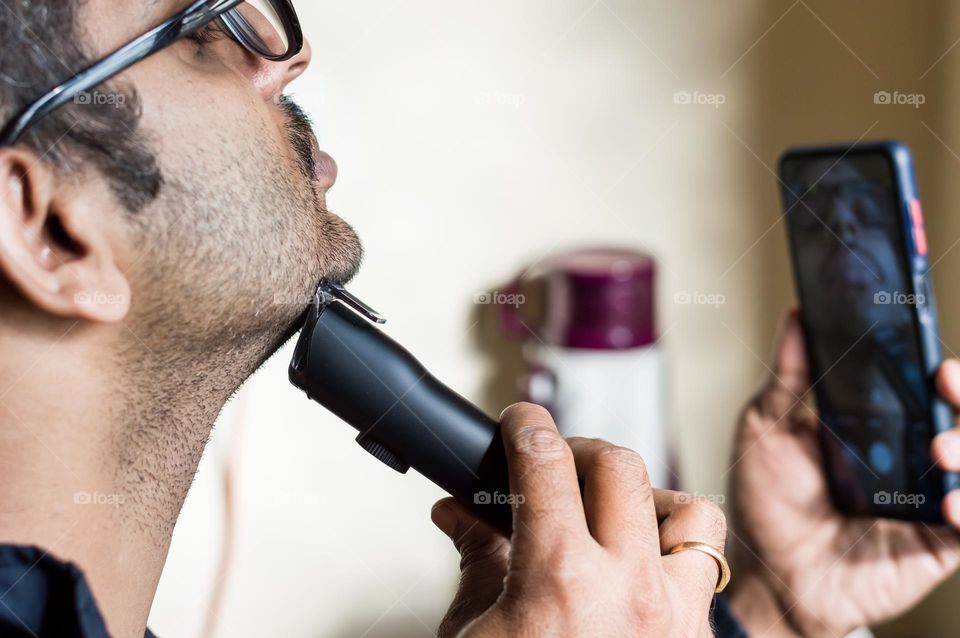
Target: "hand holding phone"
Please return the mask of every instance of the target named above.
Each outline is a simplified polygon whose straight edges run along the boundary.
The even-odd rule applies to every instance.
[[[735,441],[729,492],[730,556],[734,577],[728,591],[734,610],[751,635],[845,635],[855,628],[889,621],[911,608],[958,569],[960,559],[960,492],[954,491],[938,502],[953,529],[921,523],[849,515],[837,510],[832,500],[819,435],[822,427],[813,408],[797,398],[807,395],[816,379],[810,373],[803,332],[797,313],[791,313],[784,325],[767,384],[744,408]],[[960,409],[960,360],[946,360],[936,373],[936,386],[953,411]],[[960,466],[960,431],[954,427],[933,441],[939,470],[956,471]]]

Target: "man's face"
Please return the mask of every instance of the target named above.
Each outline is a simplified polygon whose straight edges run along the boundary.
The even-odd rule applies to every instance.
[[[797,193],[806,195],[791,213],[798,243],[800,280],[809,283],[805,290],[810,307],[821,309],[811,320],[821,332],[846,334],[855,340],[876,323],[901,323],[909,320],[909,313],[898,305],[876,303],[876,294],[891,294],[906,291],[906,283],[895,245],[897,236],[896,215],[892,208],[892,195],[878,184],[865,180],[850,162],[825,160],[811,164],[803,183],[816,185],[812,188],[801,186]]]
[[[137,90],[143,113],[138,131],[155,152],[164,180],[159,196],[139,212],[116,211],[126,230],[122,261],[132,289],[131,315],[126,323],[136,333],[138,324],[152,326],[146,335],[136,334],[151,349],[161,345],[201,352],[212,347],[229,348],[239,342],[259,341],[266,356],[291,334],[320,278],[347,281],[357,272],[362,252],[354,229],[326,209],[326,195],[336,178],[336,165],[319,147],[299,109],[280,98],[286,85],[305,70],[310,60],[309,44],[294,60],[273,63],[254,56],[228,37],[213,36],[205,45],[186,39],[134,66],[119,79]],[[148,4],[98,0],[84,4],[80,17],[94,44],[93,55],[103,55],[183,8],[186,0],[161,0]]]

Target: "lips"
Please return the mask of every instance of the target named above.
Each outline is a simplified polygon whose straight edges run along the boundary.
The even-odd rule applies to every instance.
[[[882,271],[874,258],[868,254],[855,253],[853,248],[837,248],[833,256],[824,262],[820,273],[820,281],[828,286],[839,287],[852,287],[861,288],[874,287],[882,283],[879,279]]]
[[[320,149],[316,137],[312,138],[313,174],[313,178],[319,188],[325,191],[332,187],[336,182],[338,174],[338,167],[334,159],[328,154]]]

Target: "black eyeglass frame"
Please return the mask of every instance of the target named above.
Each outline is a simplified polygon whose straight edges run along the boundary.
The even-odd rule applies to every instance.
[[[26,107],[0,131],[0,147],[13,146],[30,127],[80,94],[88,92],[144,59],[164,49],[180,39],[191,35],[220,18],[233,39],[257,56],[273,61],[280,61],[292,58],[302,50],[304,42],[301,26],[291,0],[268,0],[277,11],[288,40],[288,50],[280,55],[269,55],[244,37],[226,14],[246,0],[195,0],[184,10],[121,47],[50,91]]]

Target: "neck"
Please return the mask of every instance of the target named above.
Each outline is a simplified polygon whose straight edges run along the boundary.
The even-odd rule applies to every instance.
[[[4,467],[4,479],[0,484],[0,542],[36,546],[61,559],[77,564],[84,573],[113,636],[142,637],[171,540],[173,530],[214,421],[227,399],[255,368],[236,369],[236,360],[261,361],[264,354],[229,352],[234,368],[226,372],[216,365],[227,354],[207,351],[193,363],[179,356],[175,367],[162,367],[150,346],[141,346],[135,365],[116,370],[118,348],[90,347],[99,328],[79,324],[52,346],[49,334],[0,337],[4,359],[0,366],[0,467]],[[176,379],[161,370],[176,370]]]

